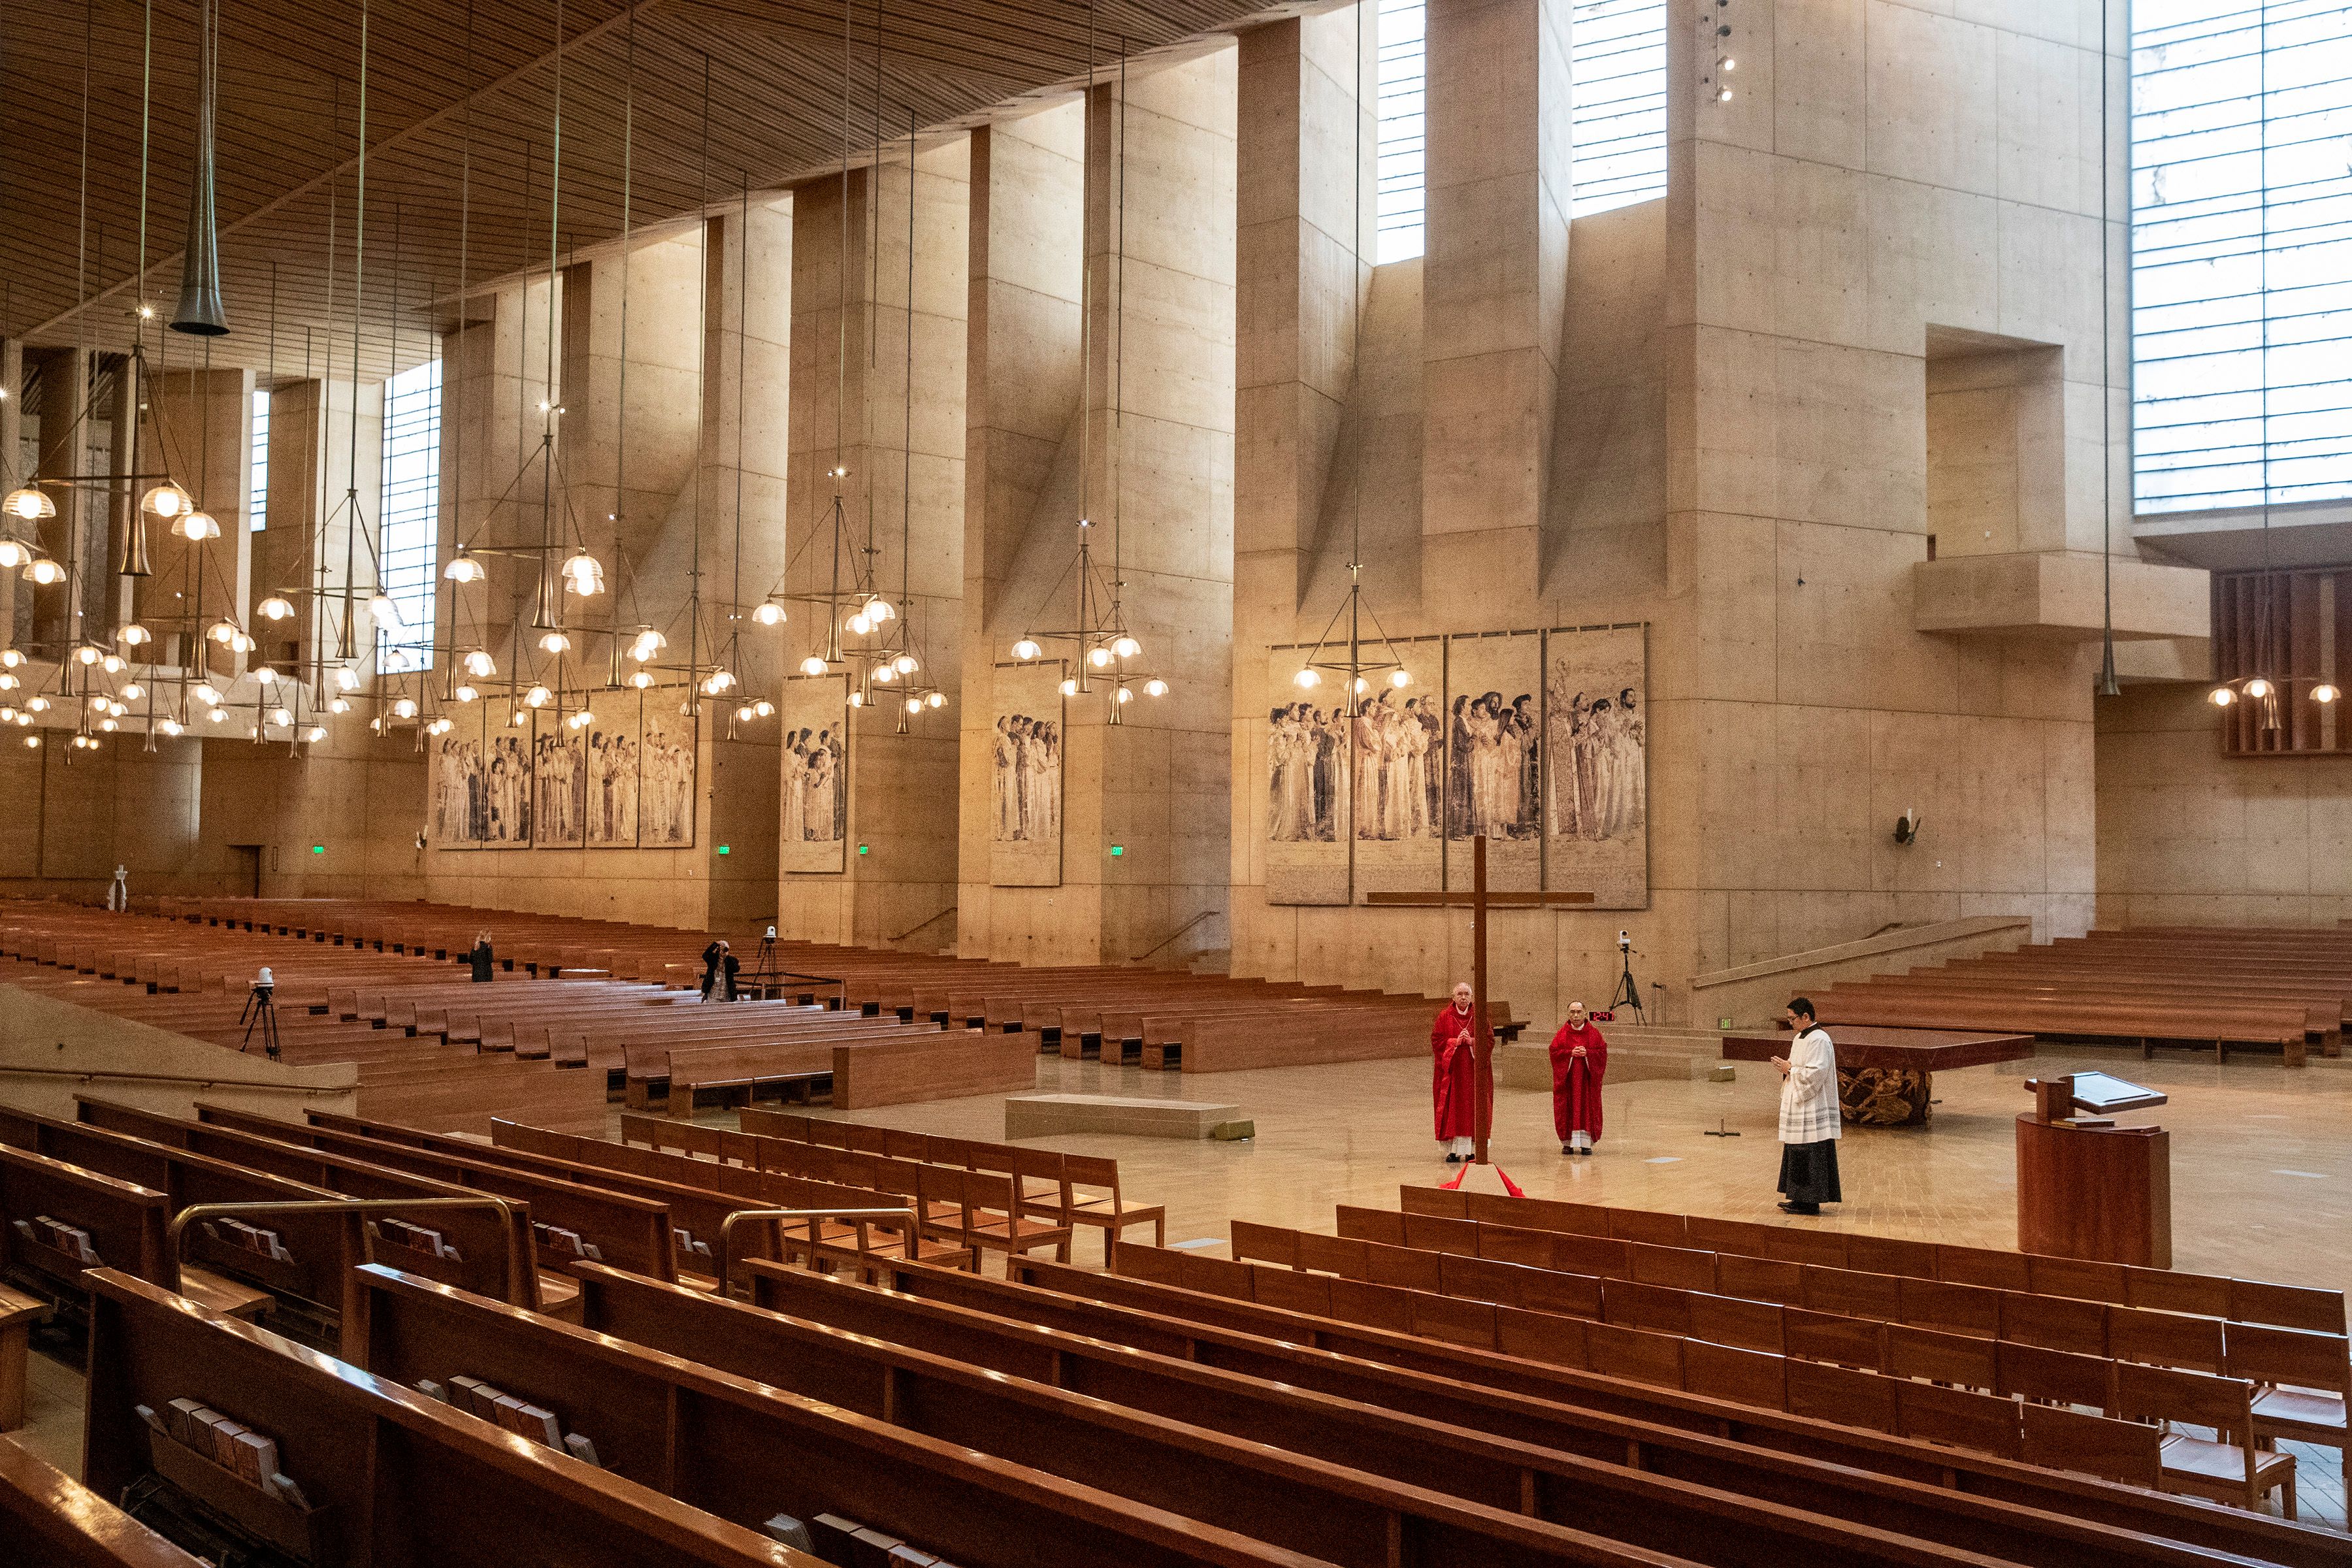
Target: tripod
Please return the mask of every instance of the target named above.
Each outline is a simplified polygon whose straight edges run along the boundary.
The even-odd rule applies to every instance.
[[[769,934],[764,934],[761,940],[751,979],[755,984],[772,983],[779,977],[775,965],[775,939],[772,929]]]
[[[251,989],[238,1021],[246,1026],[240,1051],[248,1050],[256,1029],[260,1029],[267,1057],[273,1060],[279,1059],[281,1045],[274,1005],[274,987],[256,984]]]
[[[1608,1007],[1613,1015],[1620,1008],[1630,1009],[1643,1026],[1647,1025],[1646,1015],[1638,987],[1630,967],[1630,945],[1621,945],[1621,977]]]

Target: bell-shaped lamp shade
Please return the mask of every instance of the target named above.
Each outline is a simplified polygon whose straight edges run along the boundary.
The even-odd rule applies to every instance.
[[[774,705],[769,700],[761,699],[752,704],[752,710],[757,717],[764,719],[772,715],[775,710]]]
[[[258,683],[264,686],[271,685],[278,678],[278,673],[272,666],[263,665],[256,668],[254,674]]]
[[[1107,668],[1113,661],[1113,653],[1108,646],[1098,646],[1089,651],[1087,657],[1089,664],[1097,668]]]
[[[495,663],[491,656],[485,650],[478,648],[467,651],[464,658],[463,664],[467,674],[478,679],[489,679],[496,674]]]
[[[1124,659],[1137,657],[1140,651],[1140,644],[1130,635],[1123,633],[1113,641],[1112,650],[1118,658]]]
[[[535,709],[544,706],[552,700],[552,693],[543,685],[536,684],[525,693],[524,700],[527,706]]]
[[[118,639],[126,646],[136,647],[144,645],[152,640],[152,634],[142,625],[134,622],[126,624],[118,631]]]
[[[327,737],[328,731],[324,726],[315,724],[304,731],[304,740],[313,743],[323,742]]]
[[[258,613],[267,619],[273,621],[282,621],[290,617],[295,610],[289,600],[280,595],[273,595],[263,600],[257,607]]]
[[[1311,667],[1301,667],[1293,679],[1296,685],[1302,689],[1310,689],[1319,684],[1321,679],[1320,674]]]
[[[1066,697],[1076,695],[1078,689],[1077,681],[1073,678],[1066,678],[1058,684],[1061,694]]]
[[[876,667],[873,672],[873,679],[878,682],[888,684],[897,679],[897,671],[892,664],[886,662]]]
[[[1399,689],[1406,688],[1412,684],[1412,677],[1408,669],[1399,668],[1391,673],[1390,682],[1392,687]]]
[[[142,498],[141,505],[143,510],[167,522],[171,522],[195,510],[186,491],[175,483],[167,480],[150,489]]]
[[[648,662],[667,646],[664,635],[649,626],[640,630],[631,647],[631,657],[639,663]]]
[[[812,653],[801,662],[800,668],[803,674],[813,677],[825,675],[828,667],[825,660],[820,656]]]
[[[38,521],[52,519],[58,514],[55,502],[47,493],[34,486],[28,485],[8,492],[5,498],[0,498],[0,514],[21,521]]]
[[[604,568],[595,557],[582,550],[566,558],[561,567],[568,590],[576,595],[584,597],[593,596],[604,590]]]
[[[25,567],[34,557],[34,551],[24,542],[12,539],[0,539],[0,568],[12,570]]]
[[[862,611],[848,616],[845,623],[846,629],[857,636],[866,636],[873,630],[873,624],[869,616]]]
[[[2218,707],[2228,707],[2236,700],[2236,693],[2228,685],[2215,688],[2210,694],[2210,700]]]
[[[74,650],[77,661],[86,666],[97,664],[102,656],[100,650],[94,646],[85,645]]]
[[[895,617],[897,611],[888,600],[875,595],[867,600],[865,606],[865,612],[869,621],[877,625],[887,622]]]
[[[2331,683],[2323,681],[2314,687],[2310,695],[2314,701],[2324,705],[2336,700],[2340,695],[2338,689]]]
[[[560,629],[550,629],[540,637],[538,645],[541,650],[552,654],[561,654],[569,650],[572,645],[568,636]]]
[[[647,671],[641,669],[633,673],[629,679],[628,684],[636,689],[643,690],[650,688],[654,680],[653,676]]]
[[[33,559],[26,570],[26,574],[35,584],[40,585],[53,585],[62,581],[67,574],[60,563],[46,556]]]
[[[203,542],[218,539],[221,535],[220,526],[216,519],[207,511],[194,509],[180,516],[173,526],[173,531],[191,542]]]
[[[1033,638],[1025,635],[1013,645],[1012,651],[1014,658],[1021,660],[1034,660],[1040,657],[1042,647]]]
[[[735,711],[735,717],[739,721],[749,722],[755,717],[754,710],[750,705],[741,705]]]
[[[902,653],[892,661],[893,668],[901,675],[912,675],[919,669],[919,663],[911,654]]]
[[[762,602],[752,613],[752,618],[761,626],[772,626],[781,624],[789,617],[782,606],[771,600]]]
[[[2258,700],[2269,696],[2273,689],[2272,685],[2266,679],[2257,677],[2247,681],[2245,685],[2245,694],[2249,699]]]
[[[849,706],[853,708],[861,708],[866,705],[866,698],[864,692],[857,690],[852,690],[848,695],[847,701]]]
[[[289,725],[292,721],[292,715],[289,710],[281,706],[274,709],[271,713],[271,723],[281,726]]]
[[[141,683],[134,681],[125,685],[121,689],[121,697],[128,701],[138,701],[146,696],[146,689]]]
[[[331,700],[328,705],[331,712],[337,714],[348,713],[352,705],[347,698],[338,695]]]
[[[240,632],[234,621],[225,617],[211,625],[206,633],[209,639],[231,647]]]
[[[461,684],[456,688],[453,694],[459,703],[471,703],[478,700],[478,692],[471,684]]]
[[[1118,689],[1116,692],[1116,701],[1121,704],[1126,704],[1133,700],[1134,692],[1123,686]]]
[[[1147,694],[1155,698],[1164,696],[1169,692],[1169,685],[1165,680],[1155,676],[1144,683]]]
[[[397,719],[414,719],[417,713],[417,704],[413,699],[403,697],[396,700],[393,705],[393,713]]]
[[[335,676],[336,684],[341,690],[347,692],[356,690],[362,683],[356,671],[347,667],[338,668]]]
[[[379,591],[370,596],[366,606],[372,623],[380,629],[397,631],[404,628],[404,620],[397,602],[384,593]]]
[[[111,675],[120,673],[124,667],[124,660],[117,654],[109,651],[101,657],[100,665],[105,673]]]
[[[461,584],[478,583],[483,580],[486,574],[480,563],[472,557],[467,546],[460,544],[444,570],[444,576],[448,580]]]
[[[928,694],[925,700],[927,706],[936,710],[945,706],[947,700],[942,692],[935,690]]]

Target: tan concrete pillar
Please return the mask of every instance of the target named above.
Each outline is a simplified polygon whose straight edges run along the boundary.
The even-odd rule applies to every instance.
[[[1377,30],[1367,7],[1358,6],[1273,23],[1241,34],[1239,48],[1234,671],[1232,746],[1243,779],[1262,776],[1262,764],[1244,762],[1265,731],[1265,646],[1295,639],[1346,408],[1356,382],[1360,317],[1370,286],[1376,216],[1375,184]],[[1237,884],[1263,884],[1264,791],[1238,786],[1232,793],[1233,878]]]
[[[970,146],[960,137],[921,143],[910,175],[904,145],[885,149],[881,165],[796,188],[792,240],[792,444],[784,493],[790,554],[776,557],[784,583],[795,595],[823,595],[834,583],[880,592],[900,614],[883,635],[841,634],[845,647],[904,647],[918,659],[917,682],[940,685],[950,704],[901,720],[905,682],[868,682],[851,721],[848,834],[841,874],[784,872],[778,901],[780,933],[829,941],[936,946],[954,934],[947,912],[956,902],[956,826],[944,804],[956,796],[964,577],[965,319],[968,307]],[[793,620],[769,636],[791,664],[826,647],[828,606],[802,597],[789,605]],[[910,201],[913,224],[912,294],[908,279]]]
[[[1568,269],[1570,149],[1570,0],[1432,0],[1426,17],[1426,247],[1424,262],[1423,593],[1434,622],[1454,627],[1483,624],[1494,583],[1538,581],[1539,514],[1548,486]]]
[[[149,519],[150,555],[154,573],[137,586],[136,607],[143,624],[159,632],[174,623],[184,637],[203,644],[202,665],[219,676],[246,668],[247,658],[204,637],[206,626],[227,615],[251,634],[251,545],[248,497],[253,373],[248,370],[201,370],[174,366],[151,375],[142,437],[142,464],[148,473],[170,473],[219,524],[220,538],[199,543],[184,540],[158,520]]]
[[[1033,529],[1062,533],[1045,514],[1062,463],[1076,464],[1074,442],[1081,393],[1081,282],[1084,262],[1085,116],[1082,100],[1075,98],[1038,112],[982,127],[971,137],[970,247],[966,364],[963,651],[958,715],[961,729],[957,937],[961,952],[977,957],[992,953],[991,797],[992,671],[1026,628],[1012,623],[1025,601],[1010,591],[1017,559]]]

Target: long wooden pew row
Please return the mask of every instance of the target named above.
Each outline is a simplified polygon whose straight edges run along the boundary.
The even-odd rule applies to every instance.
[[[1139,1505],[1346,1568],[1381,1568],[1400,1559],[1434,1568],[1569,1563],[1664,1565],[1685,1561],[1759,1563],[1762,1530],[1740,1533],[1707,1559],[1628,1550],[1601,1535],[1529,1519],[1508,1504],[1474,1503],[1192,1426],[974,1368],[954,1358],[898,1347],[668,1287],[639,1282],[667,1300],[617,1325],[614,1305],[600,1313],[604,1334],[573,1330],[419,1280],[383,1273],[370,1279],[371,1369],[404,1381],[470,1373],[530,1398],[569,1396],[582,1424],[614,1417],[625,1431],[649,1423],[620,1416],[614,1387],[625,1380],[648,1385],[646,1405],[700,1404],[716,1379],[731,1374],[918,1436],[1029,1468]],[[728,1426],[743,1446],[790,1453],[802,1446],[783,1418],[770,1431],[748,1412]],[[1807,1544],[1826,1563],[1856,1563],[1817,1537]]]
[[[2288,1518],[2295,1517],[2294,1458],[2258,1448],[2252,1381],[2050,1347],[2035,1339],[2001,1340],[1542,1269],[1529,1266],[1235,1223],[1234,1258],[1313,1273],[1287,1276],[1250,1269],[1251,1299],[1469,1343],[1775,1408],[2252,1506],[2275,1489]],[[1139,1250],[1126,1264],[1141,1277],[1181,1283],[1184,1266]],[[2211,1440],[2173,1431],[2174,1423],[2211,1428]],[[2053,1409],[2081,1406],[2090,1416],[2063,1420]]]
[[[918,1368],[898,1368],[903,1395],[889,1402],[845,1395],[855,1367],[814,1363],[759,1382],[706,1360],[624,1342],[622,1338],[559,1322],[373,1266],[363,1275],[371,1324],[366,1363],[373,1375],[409,1384],[430,1382],[446,1390],[469,1377],[540,1405],[590,1437],[606,1469],[720,1515],[761,1520],[779,1510],[804,1520],[833,1511],[847,1512],[972,1565],[1042,1563],[1180,1564],[1324,1562],[1102,1490],[1082,1475],[1061,1479],[971,1444],[940,1440],[922,1428],[954,1415],[938,1397],[921,1398]],[[656,1291],[679,1289],[609,1271]]]
[[[488,1170],[518,1181],[651,1203],[664,1215],[666,1238],[661,1268],[638,1270],[709,1288],[713,1286],[728,1216],[746,1208],[860,1208],[895,1205],[895,1195],[751,1171],[729,1175],[726,1169],[681,1161],[655,1175],[648,1168],[570,1158],[569,1154],[646,1153],[597,1140],[507,1123],[509,1143],[487,1145],[438,1133],[312,1111],[304,1131],[322,1146],[392,1163],[441,1162]],[[737,1245],[748,1257],[780,1248],[787,1258],[812,1255],[823,1263],[870,1268],[906,1258],[910,1244],[901,1226],[887,1218],[812,1222],[800,1231],[766,1224],[744,1230]],[[968,1245],[917,1238],[912,1244],[917,1260],[971,1266],[976,1261]],[[261,1119],[200,1106],[205,1118],[253,1128]],[[606,1249],[602,1260],[635,1269],[629,1257]],[[538,1146],[530,1149],[511,1142],[518,1136]]]
[[[1967,987],[1890,980],[1840,983],[1814,998],[1821,1024],[2005,1030],[2062,1039],[2114,1039],[2137,1044],[2147,1057],[2158,1042],[2209,1047],[2224,1061],[2232,1045],[2276,1047],[2287,1067],[2305,1066],[2315,1028],[2313,1010],[2307,1004],[2211,1000],[2137,992],[2128,999],[2105,999],[2079,985],[2035,988],[2010,985]]]
[[[893,1289],[923,1300],[1355,1398],[1659,1474],[1809,1505],[1844,1491],[1882,1500],[1885,1526],[1967,1544],[1982,1523],[2019,1508],[2074,1527],[2108,1529],[2303,1568],[2352,1562],[2352,1540],[2321,1530],[2129,1486],[1569,1369],[1532,1360],[1252,1303],[1223,1295],[1032,1261],[1018,1268],[1022,1284],[918,1268],[897,1270]],[[1840,1517],[1858,1518],[1854,1502],[1839,1502]]]
[[[596,1563],[602,1567],[815,1568],[818,1560],[646,1488],[111,1269],[93,1271],[83,1485],[107,1498],[153,1477],[290,1555],[316,1563],[366,1563],[373,1568],[510,1568],[518,1563]],[[170,1434],[165,1414],[175,1400],[194,1401],[273,1442],[278,1464],[298,1490],[267,1490]]]
[[[417,1210],[396,1226],[371,1218],[364,1224],[372,1247],[387,1247],[402,1268],[484,1294],[533,1306],[551,1315],[567,1316],[574,1310],[577,1290],[560,1273],[541,1272],[539,1234],[527,1203],[514,1203],[509,1226],[500,1226],[494,1210]],[[302,1148],[243,1131],[179,1119],[79,1094],[75,1097],[78,1121],[352,1198],[390,1202],[404,1197],[449,1199],[474,1195],[466,1188],[319,1150]],[[521,1279],[509,1280],[509,1258],[520,1260]],[[575,1254],[568,1246],[551,1248],[558,1257]]]
[[[47,1568],[205,1568],[201,1562],[9,1438],[0,1437],[0,1538],[24,1555],[19,1561]]]
[[[1972,1247],[1536,1198],[1517,1199],[1405,1184],[1399,1188],[1402,1212],[1622,1241],[1633,1247],[1654,1247],[1941,1281],[1945,1283],[2077,1299],[2343,1336],[2347,1329],[2345,1294],[2333,1290]],[[1704,1268],[1704,1261],[1668,1262],[1659,1268]],[[1643,1254],[1628,1250],[1624,1267],[1633,1268]]]
[[[894,1218],[808,1219],[798,1231],[780,1222],[767,1234],[787,1258],[807,1255],[821,1266],[842,1264],[868,1269],[911,1255],[920,1261],[975,1268],[982,1249],[1013,1253],[1051,1246],[1066,1257],[1070,1231],[1022,1220],[1012,1205],[1011,1184],[999,1178],[919,1165],[894,1172],[887,1164],[819,1175],[726,1165],[500,1121],[492,1123],[498,1148],[529,1158],[562,1161],[624,1181],[659,1183],[667,1189],[728,1194],[733,1208],[907,1208],[918,1215],[916,1234]]]
[[[1666,1474],[1631,1463],[1621,1433],[1583,1425],[1574,1413],[1517,1395],[1462,1388],[1443,1379],[1286,1345],[1268,1349],[1288,1359],[1275,1366],[1243,1360],[1236,1334],[1193,1360],[1190,1336],[1133,1331],[1121,1341],[1091,1336],[1048,1296],[969,1306],[753,1264],[754,1302],[792,1317],[949,1356],[1087,1395],[1203,1424],[1379,1472],[1480,1496],[1496,1488],[1530,1502],[1536,1514],[1616,1533],[1627,1511],[1663,1507],[1733,1519],[1753,1508],[1777,1527],[1791,1507],[1858,1529],[2018,1563],[2096,1564],[2201,1559],[2127,1531],[2003,1503],[1989,1503],[1918,1483],[1863,1477],[1813,1457],[1787,1457],[1698,1437],[1687,1452],[1701,1463]],[[618,1275],[600,1270],[583,1282],[593,1320],[629,1337],[646,1331],[634,1316],[607,1315],[607,1300],[659,1308],[664,1299]],[[1222,1364],[1229,1354],[1248,1371]]]
[[[487,1193],[529,1205],[541,1268],[560,1269],[578,1258],[592,1257],[662,1279],[679,1278],[676,1227],[667,1203],[631,1193],[583,1183],[572,1174],[521,1169],[499,1160],[473,1157],[492,1152],[487,1146],[452,1138],[441,1145],[396,1142],[198,1102],[199,1121],[423,1177],[461,1189]]]

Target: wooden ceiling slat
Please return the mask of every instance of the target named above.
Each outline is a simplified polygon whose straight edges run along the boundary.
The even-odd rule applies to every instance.
[[[0,334],[126,347],[140,291],[166,312],[176,299],[192,145],[195,0],[152,0],[154,46],[143,286],[137,275],[142,28],[148,0],[8,0],[0,9]],[[366,298],[362,300],[362,375],[411,363],[429,351],[435,299],[547,263],[550,121],[553,107],[554,0],[369,0]],[[630,53],[627,0],[563,0],[562,245],[578,250],[692,213],[704,200],[702,73],[711,69],[709,199],[800,182],[837,165],[842,154],[842,11],[819,0],[635,0],[635,102],[631,212],[621,213],[623,90]],[[235,331],[213,343],[214,363],[267,366],[270,268],[277,266],[278,370],[287,374],[288,343],[334,342],[349,374],[360,0],[242,0],[221,10],[222,85],[216,132],[224,290]],[[1084,75],[1088,7],[1074,0],[881,0],[882,137],[897,142],[911,111],[926,129],[952,124]],[[1122,0],[1097,12],[1095,49],[1107,68],[1123,33],[1132,53],[1160,48],[1299,7],[1261,0]],[[853,160],[865,162],[874,132],[876,13],[873,0],[852,0],[848,118]],[[85,18],[89,25],[89,184],[85,212],[79,169]],[[471,162],[468,233],[459,235],[460,172]],[[88,300],[78,305],[76,251],[86,242]],[[390,285],[398,275],[401,322],[394,353]],[[173,363],[191,359],[194,344],[173,342]]]

